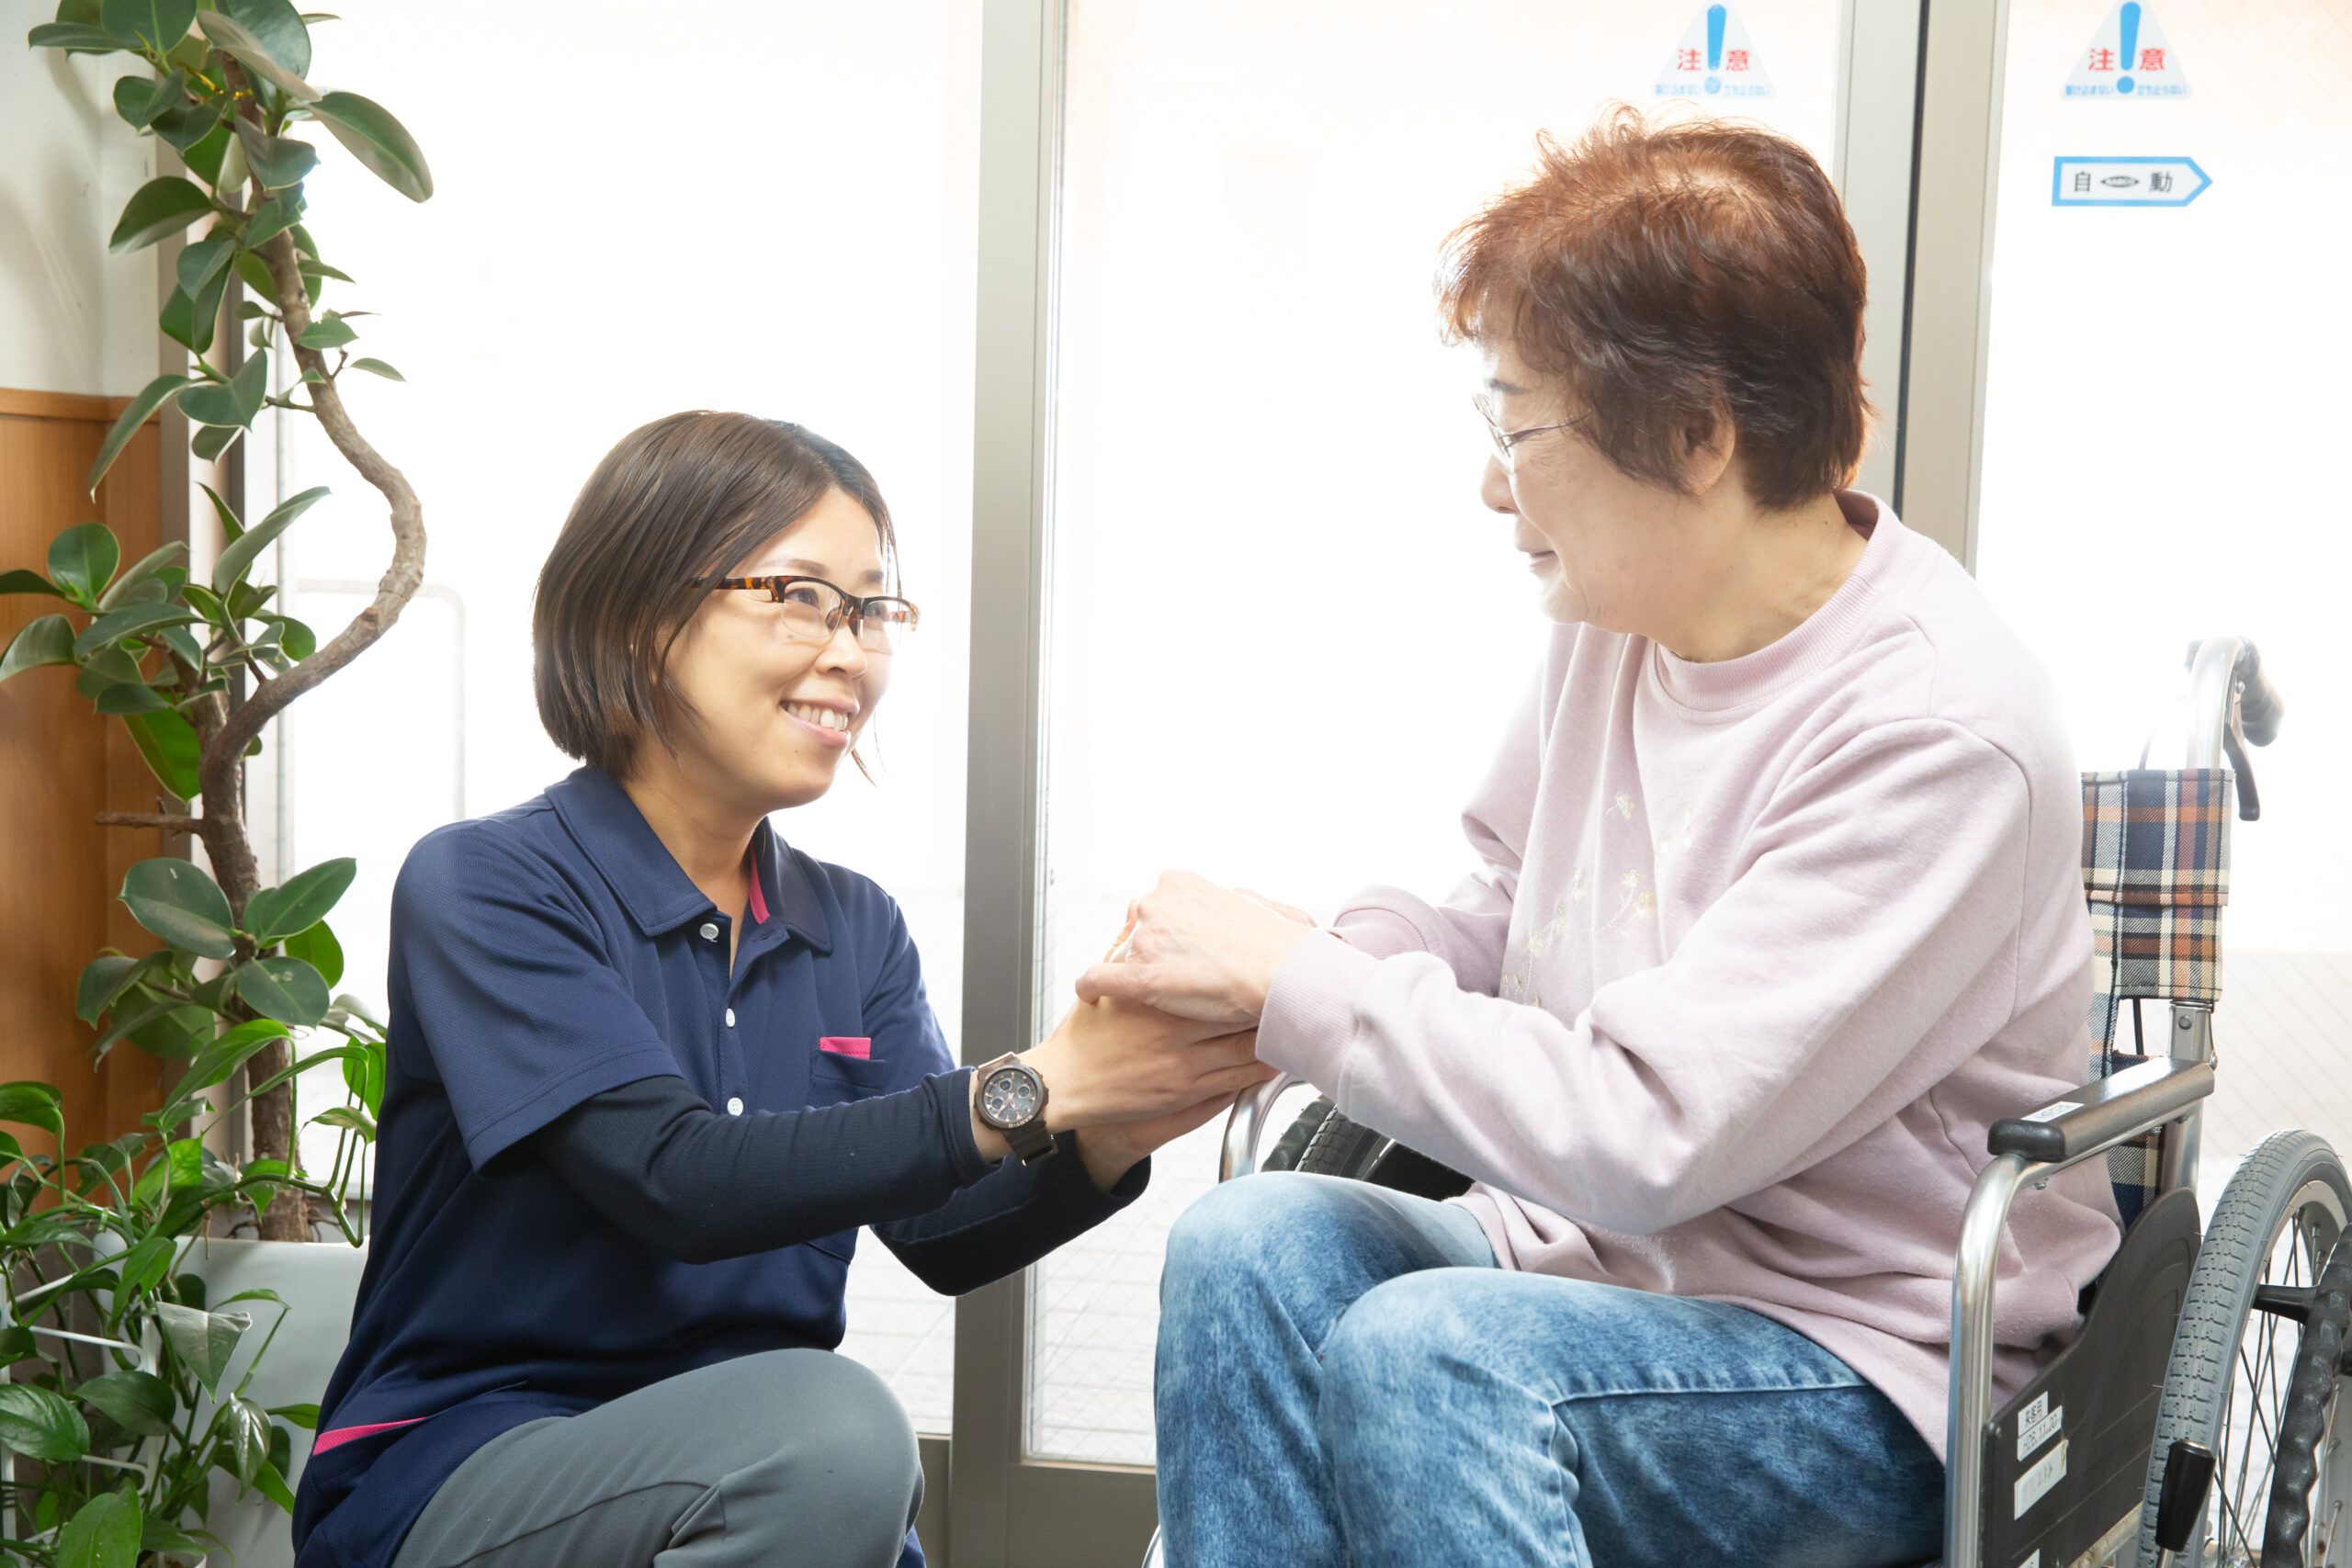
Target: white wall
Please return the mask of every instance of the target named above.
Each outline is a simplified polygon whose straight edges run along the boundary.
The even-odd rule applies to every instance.
[[[27,49],[23,40],[30,28],[52,18],[53,8],[40,0],[0,0],[0,387],[55,392],[119,395],[134,392],[155,374],[155,272],[153,250],[120,258],[107,254],[105,241],[129,196],[153,173],[154,142],[130,132],[111,109],[112,83],[130,69],[127,56],[67,57],[58,51]]]

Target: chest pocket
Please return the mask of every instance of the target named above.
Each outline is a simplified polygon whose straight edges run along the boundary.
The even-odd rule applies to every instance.
[[[817,1049],[811,1053],[808,1100],[811,1109],[847,1103],[892,1090],[895,1067],[892,1062],[854,1057],[840,1053]],[[813,1240],[808,1245],[846,1262],[854,1256],[858,1232],[854,1228]]]
[[[820,1049],[811,1053],[808,1103],[814,1108],[841,1104],[888,1092],[892,1089],[895,1066],[892,1062],[862,1058]]]

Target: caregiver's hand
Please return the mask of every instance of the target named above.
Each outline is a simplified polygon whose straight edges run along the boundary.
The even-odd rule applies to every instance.
[[[1084,1000],[1113,999],[1144,1004],[1169,1013],[1232,1028],[1255,1023],[1279,965],[1313,927],[1300,912],[1251,895],[1226,888],[1191,873],[1171,870],[1136,904],[1129,940],[1120,960],[1095,964],[1080,976],[1077,992]]]

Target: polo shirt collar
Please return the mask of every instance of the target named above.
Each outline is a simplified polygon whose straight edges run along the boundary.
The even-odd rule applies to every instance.
[[[583,766],[548,790],[548,799],[574,839],[645,936],[660,935],[713,912],[712,903],[683,870],[619,784],[598,769]],[[769,919],[753,920],[741,939],[746,947],[769,945],[757,940],[772,926],[797,936],[820,952],[831,952],[830,926],[821,905],[798,860],[763,820],[753,838],[754,859]]]

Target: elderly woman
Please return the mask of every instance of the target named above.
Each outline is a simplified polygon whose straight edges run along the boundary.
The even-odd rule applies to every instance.
[[[1627,111],[1569,149],[1544,142],[1539,170],[1456,233],[1442,288],[1450,333],[1485,351],[1494,451],[1481,483],[1559,626],[1464,824],[1478,866],[1442,903],[1376,888],[1315,931],[1264,903],[1175,874],[1142,900],[1127,961],[1092,970],[1080,987],[1259,1032],[1259,1055],[1329,1091],[1340,1111],[1477,1179],[1447,1205],[1329,1178],[1272,1175],[1227,1185],[1183,1216],[1168,1251],[1158,1371],[1159,1490],[1170,1564],[1892,1564],[1932,1557],[1939,1545],[1951,1252],[1990,1122],[2080,1080],[2092,946],[2079,891],[2076,771],[2042,675],[1952,559],[1849,483],[1864,445],[1863,267],[1832,186],[1804,150],[1762,130],[1700,122],[1652,130]],[[2099,1175],[2085,1169],[2020,1201],[2002,1269],[1996,1381],[2004,1397],[2077,1327],[2077,1297],[2117,1245],[2118,1221]]]

